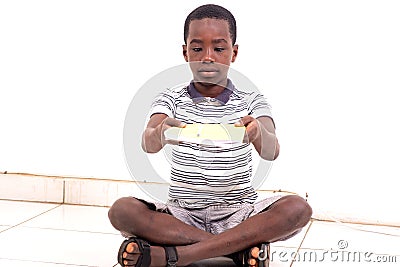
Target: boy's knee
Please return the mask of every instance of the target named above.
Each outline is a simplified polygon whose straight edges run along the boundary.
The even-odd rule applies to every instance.
[[[132,216],[132,213],[139,211],[142,206],[143,208],[143,204],[135,198],[131,197],[124,197],[115,201],[111,207],[108,212],[108,216],[111,223],[114,227],[118,229],[119,222],[124,221],[125,218],[128,217]]]
[[[299,201],[299,206],[298,208],[302,218],[303,218],[304,222],[304,226],[303,224],[304,227],[310,220],[313,212],[311,207],[308,203],[307,201],[302,198],[298,197],[302,200]]]
[[[114,223],[121,214],[122,213],[124,209],[123,207],[126,205],[127,199],[125,196],[124,198],[117,199],[110,208],[108,212],[108,216],[111,223],[114,225]]]
[[[284,204],[279,207],[280,208],[282,213],[286,214],[288,218],[288,222],[292,222],[294,224],[299,227],[304,227],[310,221],[312,214],[312,209],[310,205],[302,197],[295,195],[290,195],[292,196],[287,196],[281,199],[281,204]]]
[[[312,214],[312,209],[311,207],[306,200],[299,196],[291,196],[290,209],[292,213],[293,214],[294,214],[297,220],[297,223],[302,227],[304,227],[310,221]]]

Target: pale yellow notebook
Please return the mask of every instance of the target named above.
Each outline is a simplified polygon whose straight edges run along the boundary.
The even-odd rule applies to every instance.
[[[166,139],[189,142],[198,144],[219,146],[223,146],[229,144],[238,143],[242,143],[244,137],[245,131],[245,126],[235,126],[232,124],[187,124],[185,128],[173,127],[170,128],[165,131],[165,135]]]

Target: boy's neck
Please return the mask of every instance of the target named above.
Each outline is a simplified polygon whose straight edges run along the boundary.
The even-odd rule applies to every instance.
[[[198,82],[194,82],[194,86],[199,93],[201,94],[205,97],[210,97],[214,98],[221,94],[224,90],[226,87],[228,82],[227,79],[225,79],[217,84],[211,83]]]

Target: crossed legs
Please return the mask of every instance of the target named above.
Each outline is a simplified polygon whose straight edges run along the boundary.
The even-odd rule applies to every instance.
[[[209,258],[231,254],[259,244],[263,242],[273,242],[284,238],[298,231],[309,222],[312,212],[311,208],[305,200],[297,196],[286,196],[275,202],[265,211],[251,217],[234,227],[218,235],[214,235],[184,223],[170,215],[149,209],[145,204],[134,198],[121,198],[114,203],[109,212],[110,222],[116,229],[144,239],[153,243],[176,246],[178,257],[179,255],[178,266],[184,266],[199,260]],[[165,253],[163,247],[151,246],[151,266],[166,266]],[[128,266],[135,266],[136,261],[140,254],[138,253],[127,254]],[[132,246],[134,253],[136,248]]]

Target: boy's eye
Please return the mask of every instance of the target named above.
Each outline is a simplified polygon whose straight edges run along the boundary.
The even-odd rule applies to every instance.
[[[215,48],[214,50],[217,52],[221,52],[225,50],[224,48]]]
[[[203,49],[199,48],[193,48],[192,50],[195,52],[199,52]]]

